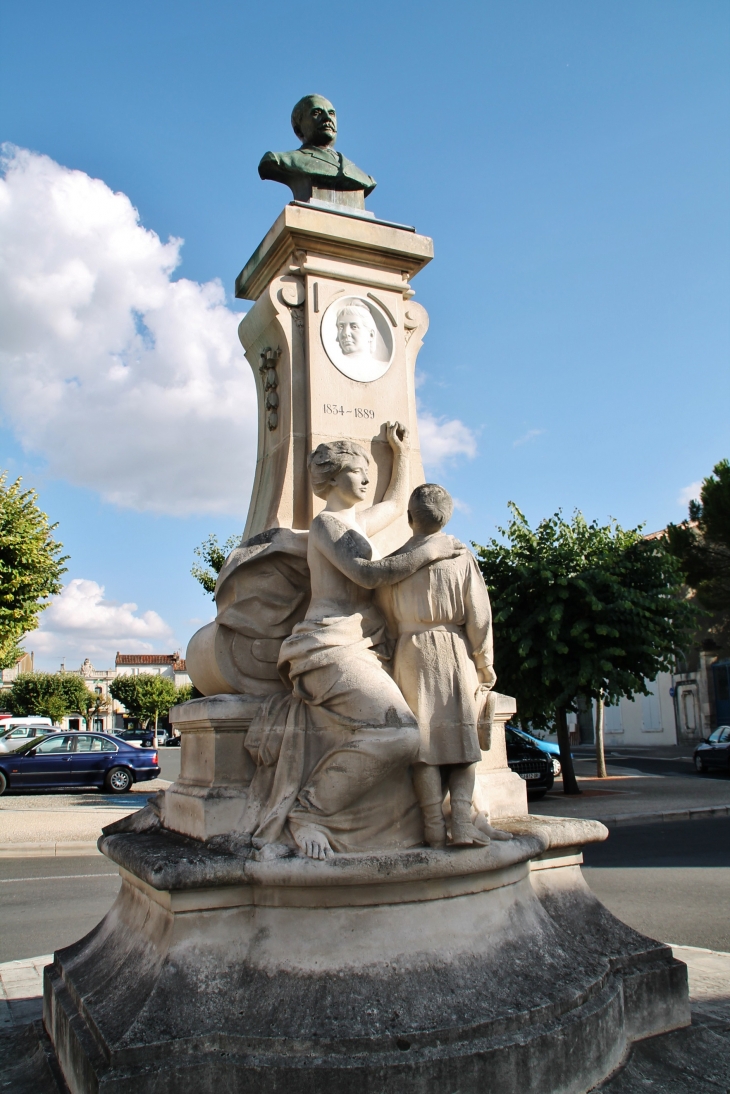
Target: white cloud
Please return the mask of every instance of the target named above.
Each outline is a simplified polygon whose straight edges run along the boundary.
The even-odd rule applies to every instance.
[[[431,413],[420,408],[418,415],[419,436],[422,458],[425,466],[436,469],[444,462],[460,456],[473,458],[477,451],[476,438],[471,429],[458,419],[437,418]]]
[[[677,504],[686,508],[692,500],[699,499],[702,486],[702,481],[696,481],[687,486],[682,488],[677,498]]]
[[[247,510],[256,452],[257,411],[253,379],[236,336],[240,316],[226,307],[224,289],[218,280],[203,284],[171,277],[180,260],[181,239],[162,240],[139,223],[139,215],[126,195],[112,192],[103,181],[64,167],[45,156],[4,145],[0,181],[0,408],[26,451],[45,457],[51,475],[94,490],[105,500],[125,507],[175,515],[214,513],[244,514]],[[447,459],[476,455],[476,439],[466,424],[422,412],[419,421],[424,462],[434,468]]]
[[[95,490],[107,501],[139,509],[180,515],[207,512],[241,513],[246,511],[255,455],[256,408],[253,379],[235,330],[241,317],[226,307],[223,286],[217,281],[201,284],[185,279],[172,281],[182,240],[164,242],[139,224],[138,214],[125,194],[113,193],[102,181],[63,167],[46,157],[5,145],[0,192],[0,393],[4,415],[27,451],[44,455],[52,475]]]
[[[529,442],[546,431],[543,429],[530,429],[525,434],[513,441],[513,447],[517,447],[525,444]]]
[[[69,668],[89,657],[99,669],[113,666],[115,652],[173,652],[174,637],[171,627],[154,611],[139,612],[136,603],[118,603],[104,599],[104,587],[92,580],[78,578],[70,581],[42,614],[40,628],[29,634],[24,643],[24,648],[35,651],[36,658],[52,668],[51,661],[66,658]]]

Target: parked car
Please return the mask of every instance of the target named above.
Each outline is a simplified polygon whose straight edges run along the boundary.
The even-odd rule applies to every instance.
[[[4,715],[0,717],[0,733],[4,733],[15,727],[27,724],[43,724],[51,726],[52,722],[51,718],[44,716],[36,715],[28,716]]]
[[[137,744],[141,747],[145,748],[149,748],[153,747],[153,730],[141,729],[125,729],[117,731],[114,735],[117,738],[126,742]]]
[[[90,786],[103,787],[108,793],[124,793],[129,791],[134,783],[156,778],[160,771],[157,752],[141,749],[105,733],[73,732],[69,733],[57,733],[29,741],[14,752],[0,756],[0,795],[9,787],[13,789]]]
[[[711,769],[720,769],[730,771],[730,726],[720,726],[710,734],[710,736],[697,746],[694,752],[694,763],[697,771],[703,773]]]
[[[528,744],[538,748],[543,752],[553,757],[553,775],[556,776],[560,774],[561,770],[559,745],[536,737],[519,727],[514,726],[509,726],[512,732],[519,736]]]
[[[40,722],[25,721],[21,724],[13,723],[6,727],[0,729],[0,753],[6,753],[14,751],[28,740],[38,738],[58,731],[49,720]]]
[[[554,785],[553,760],[551,756],[525,740],[524,736],[510,727],[505,727],[505,734],[508,766],[527,782],[527,795],[529,800],[540,800]]]

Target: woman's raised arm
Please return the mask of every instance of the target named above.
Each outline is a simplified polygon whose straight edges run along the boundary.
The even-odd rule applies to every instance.
[[[358,512],[358,521],[369,537],[387,527],[405,512],[409,494],[409,434],[407,429],[398,422],[385,424],[387,439],[393,453],[393,464],[390,483],[382,500],[366,510]]]

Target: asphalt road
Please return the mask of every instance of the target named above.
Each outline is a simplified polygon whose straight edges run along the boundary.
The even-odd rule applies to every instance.
[[[666,942],[730,951],[730,817],[709,820],[651,824],[613,829],[605,843],[587,847],[584,851],[584,875],[591,889],[616,916],[643,933]]]
[[[90,931],[107,912],[114,900],[120,884],[118,870],[105,857],[97,856],[15,859],[0,859],[0,962],[33,957],[47,953],[76,941]]]
[[[701,774],[695,770],[692,756],[677,755],[669,757],[663,757],[647,755],[635,755],[629,752],[623,753],[619,750],[607,750],[606,761],[609,768],[618,770],[627,769],[649,775],[660,775],[664,776],[677,775],[703,780],[710,779],[719,779],[728,782],[728,773],[724,771],[714,771]],[[579,774],[595,774],[595,760],[592,756],[589,761],[584,753],[577,752],[575,756]]]
[[[158,750],[160,771],[160,777],[170,782],[174,782],[177,778],[180,772],[181,758],[181,747],[163,747]]]

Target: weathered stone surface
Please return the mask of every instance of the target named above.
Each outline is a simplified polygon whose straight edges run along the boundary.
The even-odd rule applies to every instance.
[[[529,867],[547,848],[572,850],[575,826],[543,825],[536,817],[533,831],[489,848],[337,856],[321,863],[302,858],[255,862],[164,832],[104,836],[102,848],[123,866],[123,886],[115,906],[94,933],[58,954],[47,974],[44,1011],[72,1091],[129,1094],[237,1091],[278,1092],[285,1086],[308,1094],[399,1090],[419,1094],[497,1090],[539,1094],[586,1091],[618,1064],[630,1040],[687,1022],[685,973],[668,948],[649,941],[615,920],[582,885],[579,870],[556,857],[531,874]],[[448,881],[472,876],[475,890],[444,895]],[[582,836],[602,839],[602,826],[595,825]],[[345,902],[328,906],[328,894],[339,893]],[[349,898],[368,893],[367,904]]]

